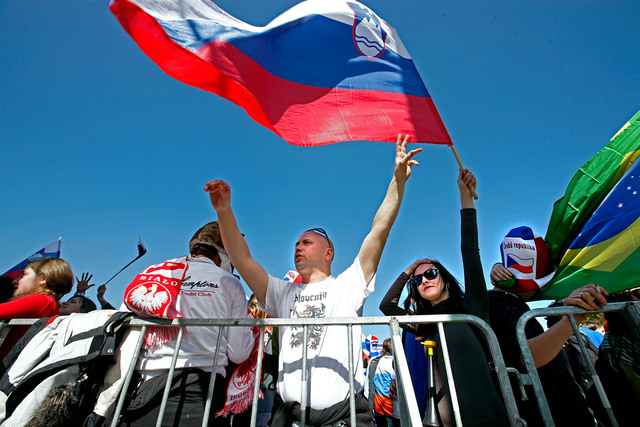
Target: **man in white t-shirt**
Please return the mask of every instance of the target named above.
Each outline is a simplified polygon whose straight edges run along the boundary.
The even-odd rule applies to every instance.
[[[346,271],[336,277],[331,276],[331,263],[334,253],[333,244],[323,229],[311,229],[304,232],[295,245],[294,263],[302,278],[301,284],[294,284],[271,276],[252,258],[247,244],[238,228],[230,204],[230,186],[219,179],[207,183],[204,188],[210,195],[211,202],[217,213],[223,242],[234,266],[264,306],[264,310],[273,317],[288,318],[312,317],[319,318],[361,316],[365,299],[374,290],[375,273],[390,230],[399,210],[406,182],[416,161],[411,158],[422,149],[406,152],[408,136],[403,141],[399,134],[396,146],[394,173],[385,197],[375,216],[371,231],[366,237],[354,262]],[[349,418],[349,365],[347,344],[348,338],[346,326],[309,326],[307,371],[308,391],[306,406],[310,425],[323,425]],[[302,351],[302,328],[287,327],[281,328],[278,391],[284,403],[272,421],[272,426],[288,425],[300,415]],[[364,376],[360,357],[361,347],[361,328],[353,326],[353,360],[356,392],[362,391]],[[359,394],[357,402],[364,403],[357,413],[369,418],[363,423],[370,426],[371,414],[367,400]]]

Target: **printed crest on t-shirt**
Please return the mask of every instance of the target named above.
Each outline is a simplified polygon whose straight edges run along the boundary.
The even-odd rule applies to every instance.
[[[295,307],[294,310],[295,318],[325,318],[326,307],[324,303],[320,303],[319,305],[305,304],[303,311],[298,311]],[[318,348],[321,340],[324,329],[324,326],[318,325],[310,325],[308,329],[309,340],[308,341],[309,348],[314,350]],[[291,348],[297,348],[303,344],[303,329],[300,327],[291,327]],[[326,296],[326,293],[322,293]]]

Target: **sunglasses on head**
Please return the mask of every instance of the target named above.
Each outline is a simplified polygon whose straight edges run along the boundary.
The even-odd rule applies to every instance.
[[[313,228],[305,231],[308,232],[312,232],[320,235],[326,238],[328,242],[329,246],[329,247],[333,249],[333,245],[331,241],[328,236],[327,232],[322,228],[316,227],[318,228]]]
[[[432,268],[427,270],[420,274],[413,276],[410,281],[413,286],[417,286],[421,284],[424,277],[428,280],[433,280],[437,278],[438,276],[438,270],[434,268]]]

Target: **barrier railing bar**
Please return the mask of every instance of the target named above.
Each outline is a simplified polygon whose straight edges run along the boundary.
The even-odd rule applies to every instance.
[[[175,370],[175,366],[178,358],[179,352],[183,337],[185,327],[181,326],[179,329],[178,338],[177,336],[176,344],[169,371],[163,394],[163,395],[157,421],[156,423],[156,427],[161,427],[168,400],[170,390],[172,385],[172,381]]]
[[[422,422],[407,362],[402,343],[400,328],[397,318],[391,317],[388,323],[389,325],[394,357],[399,409],[400,413],[401,425],[421,426]]]
[[[438,322],[437,324],[439,335],[440,343],[437,344],[441,346],[447,379],[450,397],[456,423],[457,426],[462,426],[462,422],[459,404],[457,396],[457,392],[455,386],[449,356],[448,347],[443,324],[442,322]]]
[[[217,369],[220,351],[216,351],[212,365],[211,373],[205,405],[203,416],[203,422],[202,427],[207,427],[210,415],[213,396],[214,390],[217,374]],[[224,326],[220,326],[218,329],[218,334],[216,344],[216,349],[219,349],[222,341],[222,337],[224,332]]]
[[[618,427],[617,419],[613,413],[610,403],[607,397],[599,377],[591,360],[588,355],[586,347],[582,338],[581,337],[581,333],[573,315],[567,315],[580,348],[581,356],[583,358],[584,362],[588,368],[601,401],[612,427]]]
[[[304,324],[303,327],[303,346],[301,380],[301,403],[300,401],[301,409],[301,427],[306,427],[306,418],[307,396],[308,387],[307,380],[307,359],[308,351],[307,353],[308,345],[308,325]]]
[[[121,391],[111,425],[111,427],[116,427],[118,423],[120,414],[122,410],[127,393],[132,377],[134,373],[141,347],[143,342],[147,327],[146,325],[142,325],[139,331],[139,335],[135,349],[131,360],[128,368],[126,372],[127,372]]]
[[[348,343],[348,357],[349,379],[349,389],[350,411],[350,415],[351,425],[354,426],[356,425],[356,409],[355,402],[354,381],[355,373],[353,360],[354,356],[353,351],[353,325],[349,324],[347,325]]]
[[[263,362],[265,327],[265,326],[261,324],[259,334],[259,344],[254,382],[254,388],[252,402],[251,418],[250,427],[255,427],[257,422],[258,406],[259,395],[262,376],[262,368]]]

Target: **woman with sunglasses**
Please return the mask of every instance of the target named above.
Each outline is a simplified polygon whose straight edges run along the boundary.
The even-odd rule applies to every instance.
[[[381,302],[380,309],[386,316],[438,314],[469,314],[477,316],[488,322],[488,296],[479,253],[476,214],[471,188],[476,189],[476,180],[473,174],[466,169],[460,171],[457,181],[461,203],[461,244],[465,281],[465,292],[453,275],[438,261],[430,259],[419,259],[401,273]],[[492,426],[509,424],[504,405],[493,380],[487,357],[486,346],[482,333],[466,323],[444,323],[444,329],[463,426]],[[404,330],[418,337],[420,341],[429,340],[437,342],[435,355],[436,403],[440,425],[447,426],[456,424],[447,381],[440,337],[435,324],[402,324]],[[426,390],[415,390],[422,413],[426,406]],[[399,301],[402,291],[409,283],[409,295],[401,308]],[[417,338],[407,334],[406,341]]]

